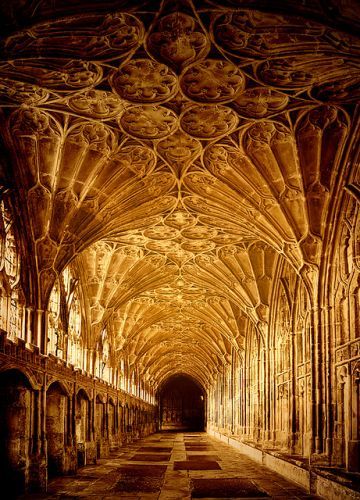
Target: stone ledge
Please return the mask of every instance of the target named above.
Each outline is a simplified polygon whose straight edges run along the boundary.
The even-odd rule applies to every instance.
[[[351,500],[360,499],[360,493],[338,482],[339,480],[338,476],[324,474],[324,471],[316,470],[311,473],[312,490],[318,495],[322,496],[328,500]]]
[[[320,496],[321,495],[332,500],[338,500],[339,498],[350,499],[360,499],[360,476],[356,489],[353,488],[351,479],[348,479],[342,475],[334,473],[329,469],[316,467],[312,471],[312,479],[316,486],[316,490]],[[328,495],[326,497],[324,491]]]
[[[349,482],[340,476],[323,469],[316,468],[310,469],[307,464],[295,458],[285,457],[278,451],[263,450],[250,443],[246,443],[232,436],[226,435],[214,430],[207,430],[208,434],[234,447],[255,461],[264,465],[290,480],[305,488],[310,493],[315,494],[329,500],[360,500],[360,492],[351,488]]]
[[[284,459],[266,452],[263,452],[263,464],[273,470],[298,484],[303,487],[308,491],[310,491],[310,475],[309,471],[302,467]]]

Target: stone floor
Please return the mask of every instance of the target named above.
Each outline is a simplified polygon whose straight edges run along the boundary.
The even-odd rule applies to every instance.
[[[119,498],[169,500],[199,498],[216,499],[223,498],[246,498],[290,500],[301,499],[315,499],[319,497],[307,494],[304,489],[243,455],[230,446],[215,439],[204,433],[164,433],[153,435],[122,448],[106,459],[99,460],[98,464],[84,467],[79,470],[76,476],[63,477],[54,479],[49,482],[49,490],[47,494],[21,496],[22,500],[55,499],[69,499],[111,500]]]

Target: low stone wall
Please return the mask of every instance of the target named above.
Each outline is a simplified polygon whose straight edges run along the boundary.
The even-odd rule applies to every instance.
[[[360,499],[360,493],[341,483],[341,480],[334,475],[328,474],[322,470],[315,468],[311,470],[296,460],[286,459],[282,457],[280,453],[263,450],[233,437],[219,432],[213,429],[208,429],[208,434],[232,446],[255,461],[263,464],[281,475],[305,488],[309,493],[318,495],[329,500],[351,500]]]

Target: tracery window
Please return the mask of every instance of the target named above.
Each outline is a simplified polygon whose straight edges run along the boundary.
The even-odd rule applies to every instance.
[[[288,301],[285,292],[282,292],[280,296],[279,305],[279,316],[277,338],[276,337],[277,359],[276,358],[277,365],[277,373],[279,374],[289,370],[290,346],[290,338],[289,334],[290,326],[290,313]]]
[[[8,338],[14,341],[17,338],[25,338],[25,332],[23,326],[23,321],[25,304],[24,295],[20,283],[20,256],[18,251],[14,229],[14,221],[10,210],[5,201],[1,199],[0,204],[0,327],[7,332]]]
[[[22,322],[24,314],[24,299],[20,289],[16,288],[12,290],[10,300],[9,320],[8,323],[8,335],[10,339],[20,338],[24,338],[24,330],[22,326]]]
[[[96,375],[98,377],[109,382],[110,382],[110,374],[111,376],[109,364],[110,350],[110,345],[108,337],[108,333],[106,328],[103,328],[99,339],[97,352]]]
[[[49,310],[48,333],[49,344],[48,345],[48,352],[56,356],[63,357],[63,328],[60,314],[61,300],[60,285],[59,280],[56,280],[50,296],[49,303]]]
[[[126,388],[125,369],[125,361],[122,357],[120,360],[120,388],[123,390],[127,389]]]
[[[65,359],[76,367],[83,368],[83,363],[82,320],[81,315],[81,306],[77,288],[78,280],[73,277],[70,269],[66,268],[56,281],[52,290],[49,301],[48,332],[48,352]]]
[[[72,278],[70,278],[69,283],[70,288],[66,288],[69,292],[69,297],[67,301],[69,305],[68,314],[69,314],[68,325],[68,360],[76,367],[82,367],[82,360],[83,348],[81,336],[81,326],[82,322],[81,317],[81,309],[80,302],[76,288],[76,281]]]

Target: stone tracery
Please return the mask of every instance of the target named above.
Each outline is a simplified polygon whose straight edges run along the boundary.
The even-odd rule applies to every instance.
[[[0,68],[1,135],[10,161],[0,180],[9,187],[16,214],[28,222],[28,234],[17,251],[1,226],[2,250],[11,256],[0,265],[2,310],[8,308],[8,318],[0,324],[13,342],[17,336],[86,372],[124,390],[154,397],[156,390],[174,371],[191,375],[209,391],[209,425],[224,432],[236,432],[255,442],[264,442],[303,456],[322,453],[337,464],[358,470],[354,456],[359,449],[358,420],[358,311],[359,285],[358,202],[352,194],[359,185],[353,146],[358,138],[355,105],[359,80],[358,39],[341,31],[332,17],[321,23],[299,8],[294,16],[241,7],[228,0],[222,7],[206,2],[180,2],[177,10],[165,1],[161,8],[121,8],[105,13],[92,6],[90,13],[77,13],[52,19],[35,18],[32,24],[4,38]],[[15,261],[21,254],[32,275],[32,291],[21,288],[20,273]],[[337,391],[323,390],[311,410],[309,400],[321,384],[337,384]],[[231,415],[217,405],[228,393],[235,401]],[[89,396],[78,394],[77,407],[88,415]],[[318,335],[319,325],[336,324],[335,328]],[[357,416],[348,429],[344,423],[354,409]],[[11,287],[13,309],[4,305]],[[77,421],[83,443],[85,424]],[[333,419],[331,406],[339,403],[338,413]],[[345,442],[351,442],[352,452],[345,455]],[[25,304],[37,311],[25,313]],[[342,188],[355,185],[350,194]],[[66,281],[77,287],[66,289]]]

